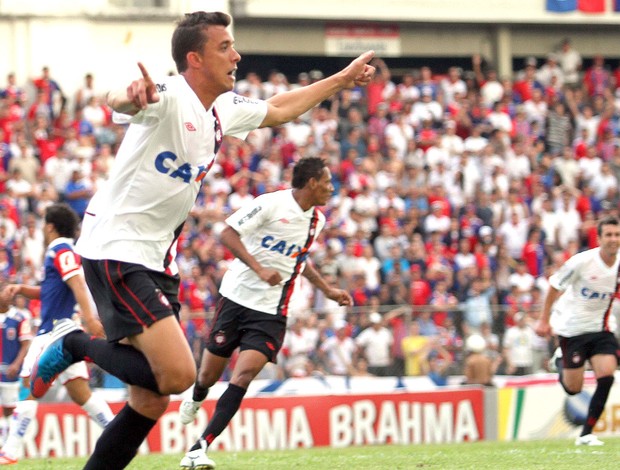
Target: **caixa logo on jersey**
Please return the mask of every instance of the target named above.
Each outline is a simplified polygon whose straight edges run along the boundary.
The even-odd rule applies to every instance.
[[[272,235],[266,235],[261,242],[261,246],[271,251],[276,252],[288,257],[297,258],[299,262],[303,262],[309,254],[306,248],[297,244],[288,242],[285,240],[276,240]]]
[[[161,153],[156,156],[154,164],[157,171],[163,174],[167,174],[172,178],[178,178],[188,184],[193,181],[200,182],[208,172],[213,164],[215,160],[214,158],[206,165],[193,166],[187,162],[175,168],[173,163],[179,158],[174,153],[167,151]]]
[[[587,299],[594,300],[608,300],[615,295],[614,292],[598,292],[590,289],[586,287],[583,287],[580,292],[581,296]]]

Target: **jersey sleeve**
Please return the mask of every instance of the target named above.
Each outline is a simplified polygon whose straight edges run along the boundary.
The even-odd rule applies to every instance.
[[[560,291],[566,290],[571,283],[577,278],[581,264],[581,257],[575,256],[566,261],[549,279],[549,284],[554,288]]]
[[[24,317],[19,325],[18,338],[20,342],[27,341],[31,340],[33,336],[32,333],[30,318]]]
[[[267,114],[268,106],[265,101],[252,99],[242,96],[232,92],[228,92],[218,97],[215,104],[216,110],[221,123],[224,135],[230,135],[244,140],[249,132],[258,128]]]
[[[160,98],[158,102],[149,104],[146,109],[140,111],[134,115],[125,114],[114,111],[112,115],[112,119],[114,123],[123,125],[132,123],[141,124],[155,123],[161,120],[159,116],[164,116],[168,111],[171,100],[171,94],[169,91],[174,84],[164,81],[162,81],[155,84]]]
[[[54,261],[54,265],[61,277],[63,281],[66,281],[72,277],[80,273],[82,269],[80,256],[70,249],[61,249],[55,254]]]

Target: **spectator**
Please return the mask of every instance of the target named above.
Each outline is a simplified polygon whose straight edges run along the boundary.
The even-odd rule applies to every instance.
[[[322,359],[327,373],[334,375],[352,375],[355,370],[354,365],[355,343],[348,334],[347,330],[349,326],[344,320],[337,320],[334,325],[335,335],[328,338],[322,343],[319,349],[319,355]]]
[[[514,317],[516,324],[507,329],[503,342],[504,353],[504,357],[506,361],[506,373],[510,375],[526,375],[530,374],[534,371],[533,352],[536,334],[533,329],[527,322],[527,318],[525,312],[517,312]]]
[[[558,54],[558,61],[564,76],[564,83],[569,89],[574,89],[580,86],[580,72],[582,64],[582,59],[580,53],[572,47],[571,41],[568,37],[562,40],[561,46],[561,50]]]
[[[409,335],[402,339],[402,348],[405,359],[405,372],[407,376],[420,376],[424,375],[428,372],[427,357],[431,342],[431,338],[426,336],[421,335],[419,324],[414,320],[409,327]]]
[[[473,334],[467,338],[466,343],[467,356],[465,360],[464,372],[465,377],[463,383],[465,385],[476,385],[493,386],[494,368],[493,361],[485,354],[486,344],[484,339],[479,334]]]
[[[391,331],[383,326],[383,318],[378,312],[373,312],[368,315],[370,326],[365,329],[355,338],[355,342],[358,348],[358,354],[364,357],[367,361],[369,373],[376,376],[387,376],[392,372],[392,367],[390,353],[394,341]]]

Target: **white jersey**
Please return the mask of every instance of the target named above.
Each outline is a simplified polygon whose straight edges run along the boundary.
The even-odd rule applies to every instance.
[[[600,257],[600,248],[595,248],[577,254],[567,260],[561,268],[549,278],[549,282],[551,286],[563,292],[552,308],[551,325],[555,334],[567,337],[571,337],[588,333],[607,331],[615,332],[616,326],[615,318],[611,313],[610,306],[617,287],[620,256],[620,251],[613,266],[607,266]]]
[[[299,276],[303,272],[310,247],[325,224],[325,216],[315,206],[304,212],[294,198],[291,190],[283,190],[261,195],[226,219],[226,223],[236,231],[250,254],[262,265],[278,270],[283,280],[280,284],[272,286],[259,278],[257,274],[238,258],[233,261],[224,276],[220,288],[221,295],[243,306],[262,312],[272,314],[288,315],[289,302]]]
[[[119,150],[109,179],[91,200],[84,218],[81,236],[76,246],[77,252],[88,259],[109,259],[140,264],[152,270],[176,273],[174,262],[176,239],[199,192],[202,180],[213,163],[223,135],[230,135],[243,139],[262,122],[267,112],[267,104],[263,101],[252,100],[229,92],[218,97],[210,110],[204,107],[182,75],[169,77],[157,84],[160,99],[132,117],[115,113],[115,122],[126,121],[130,124]]]

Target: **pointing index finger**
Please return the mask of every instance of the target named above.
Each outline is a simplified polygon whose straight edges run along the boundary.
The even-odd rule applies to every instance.
[[[139,67],[144,79],[147,83],[153,83],[153,82],[149,74],[144,66],[141,62],[139,62],[137,63],[138,67]]]

